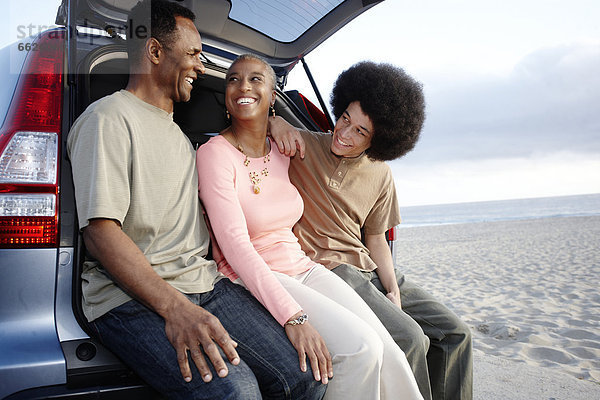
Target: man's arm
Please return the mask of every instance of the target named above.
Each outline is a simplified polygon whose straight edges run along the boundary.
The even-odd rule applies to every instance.
[[[370,253],[371,258],[377,266],[375,271],[387,293],[386,296],[389,299],[401,309],[400,293],[394,270],[394,265],[391,252],[384,233],[381,234],[372,235],[366,234],[365,237],[365,243]]]
[[[289,157],[293,157],[299,151],[300,158],[304,158],[305,150],[305,142],[297,128],[296,128],[290,124],[280,116],[269,117],[268,129],[268,133],[273,139],[277,145],[281,153]]]
[[[202,308],[193,304],[182,294],[162,279],[153,269],[143,254],[133,241],[123,232],[116,221],[108,219],[93,219],[83,231],[83,236],[86,247],[92,256],[96,258],[125,291],[152,309],[164,318],[166,335],[176,351],[178,363],[183,377],[188,383],[192,378],[187,353],[189,351],[204,381],[209,382],[212,378],[211,372],[203,355],[202,350],[207,354],[219,376],[223,377],[227,375],[228,369],[219,352],[215,342],[221,347],[231,363],[236,366],[239,362],[239,357],[235,349],[237,345],[230,337],[217,318]]]

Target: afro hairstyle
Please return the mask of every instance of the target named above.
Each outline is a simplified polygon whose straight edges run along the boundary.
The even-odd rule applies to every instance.
[[[371,159],[381,161],[388,161],[401,157],[413,149],[419,138],[425,118],[425,103],[422,85],[411,77],[401,68],[385,63],[376,63],[369,61],[364,61],[356,64],[341,73],[336,80],[331,96],[331,103],[336,120],[340,118],[351,102],[358,101],[363,112],[370,118],[374,130],[370,146],[365,153]]]

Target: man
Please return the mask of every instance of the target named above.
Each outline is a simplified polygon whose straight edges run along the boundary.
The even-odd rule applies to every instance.
[[[445,399],[472,399],[472,351],[470,330],[455,314],[422,289],[411,283],[396,269],[385,236],[386,230],[400,223],[396,194],[390,168],[383,162],[401,157],[413,148],[418,139],[425,116],[425,104],[421,86],[402,70],[391,65],[362,62],[351,67],[339,76],[334,86],[331,101],[337,122],[332,135],[302,131],[288,130],[287,136],[276,139],[281,151],[292,156],[298,147],[302,156],[306,145],[306,156],[292,158],[289,173],[292,182],[298,189],[305,203],[304,215],[293,229],[308,257],[326,266],[352,286],[377,315],[406,355],[424,398]],[[282,119],[275,122],[282,128]]]
[[[80,228],[90,259],[86,261],[82,275],[84,312],[101,341],[121,358],[144,380],[168,398],[195,399],[260,399],[262,393],[265,398],[321,398],[326,387],[300,371],[297,354],[281,327],[245,289],[222,278],[213,261],[205,260],[210,238],[198,203],[195,152],[184,134],[173,121],[174,102],[189,101],[193,82],[205,70],[199,58],[202,48],[200,36],[193,23],[194,13],[174,3],[160,0],[144,0],[131,9],[128,49],[132,74],[126,88],[91,104],[73,126],[68,139],[68,150],[72,163]]]

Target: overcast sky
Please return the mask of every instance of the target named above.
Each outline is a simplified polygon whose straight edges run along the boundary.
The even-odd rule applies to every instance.
[[[387,0],[360,16],[305,58],[325,96],[328,97],[337,74],[355,62],[365,59],[399,65],[423,84],[427,102],[427,120],[420,140],[412,153],[391,163],[401,205],[409,205],[550,196],[600,192],[600,32],[600,2],[576,0],[432,1]],[[292,84],[306,84],[296,73],[291,80]]]
[[[590,193],[600,193],[600,72],[600,1],[594,0],[420,0],[387,0],[361,15],[305,58],[327,100],[337,74],[354,63],[366,59],[398,65],[424,84],[427,103],[427,120],[420,140],[413,152],[401,159],[391,162],[401,206]],[[6,13],[0,17],[0,47],[15,40],[17,35],[15,24],[25,18],[28,24],[46,26],[52,23],[59,1],[27,1],[26,11],[21,9],[22,1],[10,0],[9,22]],[[308,85],[302,77],[302,68],[296,68],[288,82],[288,88],[297,87],[311,97]]]

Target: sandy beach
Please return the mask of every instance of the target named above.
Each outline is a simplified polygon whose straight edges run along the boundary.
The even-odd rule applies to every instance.
[[[425,288],[456,312],[473,330],[475,363],[475,400],[506,399],[600,399],[600,217],[567,217],[527,220],[401,228],[398,233],[397,264],[409,279]]]

